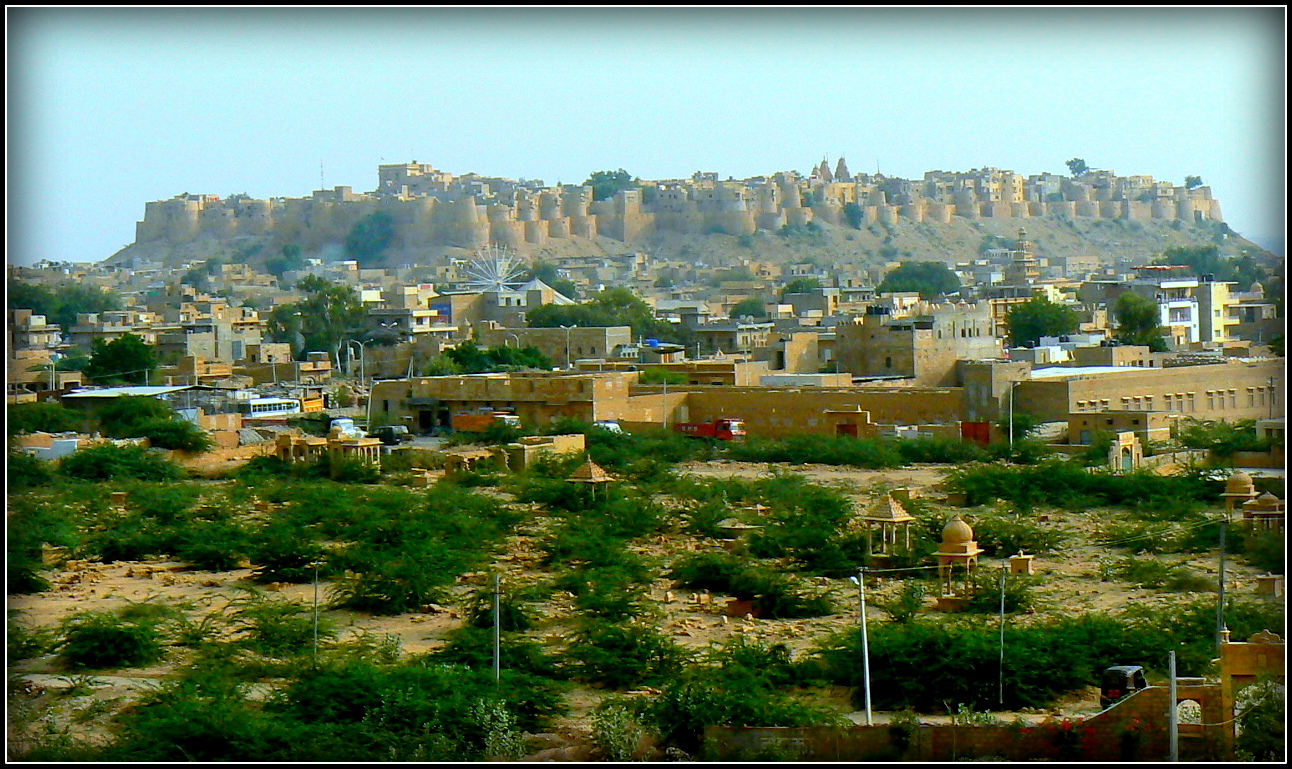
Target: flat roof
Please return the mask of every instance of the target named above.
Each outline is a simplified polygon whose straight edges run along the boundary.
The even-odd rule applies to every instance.
[[[184,390],[192,389],[192,386],[124,386],[122,387],[108,387],[96,389],[78,390],[67,393],[61,398],[78,397],[112,398],[124,396],[156,396]]]
[[[1030,379],[1040,379],[1097,375],[1136,372],[1141,373],[1152,370],[1143,367],[1133,366],[1092,366],[1074,367],[1054,366],[1030,371]]]

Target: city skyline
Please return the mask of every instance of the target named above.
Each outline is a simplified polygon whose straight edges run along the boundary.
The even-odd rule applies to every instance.
[[[1095,167],[1182,183],[1186,174],[1203,177],[1239,234],[1281,248],[1284,223],[1282,181],[1268,170],[1284,167],[1282,9],[709,9],[601,9],[26,9],[9,9],[9,261],[100,261],[131,242],[145,203],[185,192],[304,197],[323,186],[375,190],[377,164],[419,161],[452,172],[578,184],[594,171],[622,168],[643,179],[687,177],[696,170],[740,178],[811,167],[844,156],[852,170],[919,179],[925,171],[997,167],[1023,174],[1066,173],[1065,160],[1079,156]]]

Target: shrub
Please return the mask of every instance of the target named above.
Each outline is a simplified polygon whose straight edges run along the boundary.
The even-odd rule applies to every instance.
[[[1286,704],[1285,687],[1275,682],[1262,680],[1240,692],[1239,697],[1245,701],[1239,712],[1235,750],[1239,760],[1281,762],[1285,760]]]
[[[201,428],[186,420],[171,418],[149,419],[140,424],[132,437],[147,437],[153,447],[197,453],[208,451],[215,444],[210,436]]]
[[[17,621],[17,610],[8,610],[6,643],[7,659],[10,665],[22,660],[35,658],[43,655],[55,644],[54,634],[51,629],[38,627],[33,628]]]
[[[800,435],[782,439],[751,439],[730,445],[727,449],[727,454],[734,459],[753,462],[786,462],[795,464],[812,463],[851,466],[872,469],[899,467],[906,463],[897,445],[890,441],[871,439],[861,439],[845,436],[811,435]]]
[[[129,478],[156,481],[176,480],[183,475],[178,465],[159,454],[139,446],[131,445],[120,446],[111,444],[102,444],[82,449],[62,459],[59,464],[59,472],[71,478],[96,481]]]
[[[315,621],[310,607],[289,601],[267,599],[255,597],[245,603],[232,614],[243,645],[261,654],[276,657],[281,657],[311,652],[315,636]],[[335,636],[336,632],[330,619],[325,616],[318,617],[317,634],[325,642]]]
[[[292,477],[292,463],[270,454],[255,456],[235,471],[234,477],[243,480],[253,480],[265,478],[276,478]]]
[[[321,576],[329,576],[333,571],[326,562],[326,552],[315,536],[304,524],[294,521],[273,518],[249,538],[247,555],[256,566],[253,576],[254,580],[261,583],[279,582],[306,583],[315,579],[316,569],[315,564],[320,564],[317,573]]]
[[[606,566],[568,572],[556,581],[556,587],[574,593],[576,605],[586,614],[612,622],[622,621],[638,615],[643,611],[642,600],[646,593],[648,580],[633,576],[637,572],[630,567]]]
[[[7,589],[9,594],[25,594],[36,593],[48,589],[49,583],[41,574],[47,567],[43,559],[43,545],[65,546],[74,543],[76,535],[69,520],[58,514],[51,505],[28,497],[16,496],[11,499],[11,507],[7,522],[6,550],[7,554]]]
[[[644,684],[660,684],[679,672],[689,655],[670,638],[653,628],[641,625],[593,621],[580,632],[568,651],[566,656],[572,661],[576,675],[584,681],[598,682],[616,690]]]
[[[903,623],[912,621],[924,607],[924,599],[927,593],[922,583],[913,579],[908,579],[904,583],[902,588],[893,600],[878,604],[880,608],[888,614],[891,621],[898,623]]]
[[[72,668],[111,668],[141,666],[157,661],[163,656],[162,641],[154,623],[147,621],[129,622],[111,614],[100,612],[82,612],[71,617],[63,623],[61,640],[58,645],[60,655]]]
[[[517,718],[501,702],[480,700],[472,707],[471,714],[472,719],[483,731],[483,739],[482,756],[487,759],[515,760],[524,756],[524,735],[516,729]]]
[[[593,714],[592,737],[594,743],[610,761],[619,762],[630,761],[638,751],[645,733],[628,707],[619,703],[602,704]]]
[[[1131,556],[1116,563],[1103,563],[1100,567],[1101,578],[1106,579],[1115,578],[1147,588],[1156,588],[1170,591],[1185,592],[1214,592],[1219,589],[1216,584],[1186,566],[1183,562],[1172,564],[1149,558],[1139,558]]]
[[[1284,536],[1279,532],[1266,531],[1254,534],[1248,537],[1244,550],[1244,557],[1252,566],[1270,573],[1283,574],[1285,570],[1285,562],[1286,552]]]
[[[193,568],[214,571],[228,571],[239,568],[251,546],[249,533],[242,525],[230,520],[203,520],[199,519],[187,523],[176,531],[173,555]]]
[[[1059,548],[1067,538],[1067,532],[1054,528],[1041,526],[1016,517],[988,516],[977,517],[972,525],[978,542],[987,554],[996,557],[1004,557],[1020,551],[1036,554],[1051,552]]]
[[[394,451],[381,457],[381,471],[385,473],[406,472],[416,469],[443,469],[445,462],[445,456],[442,452],[416,449],[403,449],[398,451]]]
[[[449,632],[444,646],[428,655],[428,659],[441,664],[463,665],[473,669],[493,671],[494,641],[492,628],[467,627],[458,628]],[[499,638],[499,668],[550,679],[561,679],[566,676],[560,669],[559,660],[547,652],[540,643],[515,632],[502,632]]]
[[[7,460],[7,479],[9,487],[13,489],[23,489],[48,485],[53,481],[55,477],[49,462],[24,451],[9,449]]]
[[[697,672],[666,684],[659,695],[651,699],[642,707],[643,719],[658,732],[666,743],[679,746],[692,753],[700,748],[703,731],[706,726],[791,727],[839,725],[843,720],[837,714],[799,703],[784,692],[764,686],[742,684],[734,686],[720,679],[711,679]]]
[[[7,424],[7,433],[10,437],[23,433],[47,432],[51,433],[75,431],[80,428],[84,420],[84,416],[81,412],[69,409],[54,401],[47,401],[35,403],[11,404],[6,408]]]
[[[497,623],[502,631],[522,631],[532,629],[533,620],[527,607],[514,592],[502,591],[498,595],[498,614]],[[475,628],[493,628],[495,624],[495,594],[491,586],[478,589],[467,601],[465,611],[468,626]]]
[[[959,464],[976,461],[984,461],[990,458],[989,451],[974,442],[953,438],[932,437],[914,440],[897,438],[894,443],[904,463],[940,463]]]
[[[804,592],[791,576],[767,569],[748,566],[730,554],[720,552],[698,553],[682,561],[674,567],[671,575],[686,586],[729,594],[739,599],[751,601],[761,617],[772,619],[824,616],[833,613],[834,607],[827,597]]]
[[[1177,431],[1176,439],[1180,444],[1189,448],[1207,449],[1217,457],[1227,458],[1239,451],[1267,451],[1271,445],[1270,439],[1258,437],[1255,427],[1255,420],[1240,420],[1233,422],[1186,419]]]
[[[1001,609],[1002,587],[1005,613],[1015,613],[1029,610],[1033,605],[1033,598],[1030,589],[1034,581],[1024,576],[995,574],[982,571],[975,574],[972,580],[972,594],[965,608],[969,612],[991,614],[998,614]],[[1003,587],[1001,581],[1002,575],[1004,578]]]

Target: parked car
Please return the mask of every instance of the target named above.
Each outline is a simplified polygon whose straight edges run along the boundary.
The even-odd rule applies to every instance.
[[[609,420],[597,420],[592,424],[596,427],[609,431],[609,432],[622,435],[625,432],[617,421]]]
[[[368,437],[377,438],[385,445],[397,445],[403,443],[409,443],[413,441],[414,437],[406,426],[402,425],[388,425],[378,427],[367,435]]]
[[[1101,708],[1106,708],[1121,699],[1148,686],[1144,674],[1143,666],[1134,665],[1121,665],[1107,668],[1101,676],[1101,691],[1100,702]]]

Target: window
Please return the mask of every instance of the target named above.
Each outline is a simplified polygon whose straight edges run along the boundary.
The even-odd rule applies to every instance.
[[[1229,402],[1230,408],[1237,408],[1237,395],[1235,389],[1229,389]]]
[[[1255,389],[1250,387],[1247,390],[1247,403],[1248,407],[1255,406]]]
[[[892,368],[892,358],[890,357],[886,357],[885,360],[885,367],[888,368]]]

